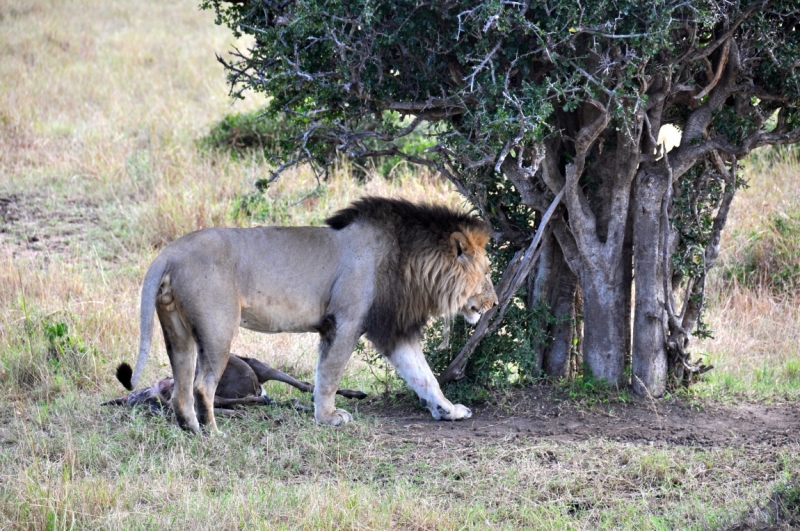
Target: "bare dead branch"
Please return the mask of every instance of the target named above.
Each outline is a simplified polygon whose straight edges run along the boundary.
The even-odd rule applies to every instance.
[[[545,233],[551,230],[548,226],[549,221],[566,192],[562,189],[556,196],[543,216],[538,229],[527,250],[517,252],[510,262],[497,286],[499,305],[492,308],[484,313],[478,323],[474,332],[456,357],[438,379],[442,383],[459,380],[464,377],[464,371],[467,361],[484,337],[494,331],[499,324],[511,299],[528,275],[539,256],[541,242]],[[493,318],[496,323],[490,328]],[[494,319],[498,312],[499,316]]]
[[[494,55],[500,48],[502,44],[502,40],[497,42],[493,48],[481,62],[479,65],[474,68],[471,74],[462,80],[466,82],[469,81],[470,87],[470,92],[474,91],[474,85],[475,77],[485,68],[487,63],[489,63]],[[486,30],[484,28],[484,33]]]

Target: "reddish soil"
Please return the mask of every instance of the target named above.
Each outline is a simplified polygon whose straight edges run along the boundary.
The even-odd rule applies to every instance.
[[[663,443],[709,447],[741,447],[753,444],[779,446],[800,443],[800,408],[791,403],[771,404],[699,405],[676,399],[656,401],[638,400],[628,403],[598,403],[589,407],[569,398],[563,391],[543,386],[516,392],[507,407],[485,406],[472,407],[473,417],[467,420],[453,423],[433,421],[426,410],[410,405],[407,399],[396,406],[386,406],[386,400],[379,397],[371,398],[358,406],[359,411],[380,419],[388,433],[437,438],[504,438],[527,437],[574,441],[600,437],[612,440],[654,444]]]

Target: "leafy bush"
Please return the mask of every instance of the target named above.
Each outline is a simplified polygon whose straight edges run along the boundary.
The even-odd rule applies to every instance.
[[[403,153],[417,157],[422,157],[426,149],[430,148],[436,144],[432,125],[428,124],[415,130],[409,134],[397,139],[393,142]],[[392,178],[399,167],[407,171],[413,171],[414,166],[410,165],[399,156],[393,156],[379,157],[371,161],[377,173],[386,178]],[[384,122],[388,122],[399,128],[410,122],[410,118],[402,118],[398,113],[390,112],[384,112]]]
[[[508,307],[504,319],[504,324],[494,333],[485,337],[470,358],[465,370],[465,378],[459,382],[447,384],[444,391],[453,400],[468,402],[487,399],[489,390],[502,390],[511,387],[531,384],[541,377],[540,350],[550,341],[549,328],[555,321],[546,303],[542,303],[532,308],[526,308],[520,298],[515,298]],[[423,343],[423,348],[432,370],[437,374],[443,372],[458,354],[473,332],[473,328],[458,316],[451,321],[448,345],[441,348],[444,338],[444,320],[439,320],[428,328]]]
[[[800,294],[800,208],[789,213],[778,212],[765,219],[763,227],[751,234],[748,242],[741,253],[725,266],[724,274],[726,279],[733,280],[748,288],[764,289],[776,295],[787,294]]]
[[[254,152],[261,152],[268,160],[279,154],[279,142],[282,136],[286,136],[288,132],[281,116],[268,116],[260,110],[250,112],[229,114],[212,127],[208,134],[198,141],[198,145],[203,149],[213,149],[227,151],[235,159]]]
[[[212,127],[208,134],[199,140],[198,144],[201,149],[227,151],[235,159],[255,153],[261,153],[266,160],[276,163],[287,158],[287,146],[291,146],[300,124],[294,124],[287,121],[283,115],[271,113],[267,110],[258,110],[249,112],[229,114]],[[409,155],[421,157],[425,150],[435,145],[433,134],[430,126],[420,128],[394,142],[401,151]],[[368,168],[386,178],[394,176],[400,167],[405,171],[413,171],[414,167],[398,156],[386,156],[367,160]],[[386,111],[382,120],[396,128],[404,127],[409,120],[396,113]],[[358,178],[366,177],[366,168],[357,162],[353,168],[353,175]],[[370,144],[368,138],[364,143]]]

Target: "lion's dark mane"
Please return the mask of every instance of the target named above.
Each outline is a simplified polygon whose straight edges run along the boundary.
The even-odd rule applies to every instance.
[[[414,287],[405,284],[404,275],[410,258],[417,257],[422,253],[429,254],[431,258],[443,260],[452,255],[450,236],[457,231],[489,232],[488,226],[483,220],[471,215],[455,211],[443,206],[414,204],[404,200],[373,197],[368,197],[357,201],[327,219],[326,223],[334,229],[340,230],[354,223],[367,223],[382,230],[390,241],[390,252],[378,266],[378,270],[373,302],[362,327],[367,337],[381,353],[389,355],[398,343],[419,338],[421,331],[433,309],[430,304],[417,304],[418,294],[413,293]],[[400,308],[414,307],[415,311],[403,313]]]

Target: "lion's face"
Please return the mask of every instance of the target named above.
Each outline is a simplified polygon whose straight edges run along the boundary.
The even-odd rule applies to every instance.
[[[475,324],[484,312],[499,302],[490,277],[490,265],[486,250],[490,235],[488,227],[479,223],[472,226],[463,226],[449,235],[446,248],[440,241],[434,246],[428,242],[424,248],[407,258],[404,279],[408,291],[404,309],[407,322],[413,322],[423,315],[453,316],[460,313],[470,323]]]
[[[485,249],[489,234],[475,234],[467,233],[459,245],[463,249],[457,259],[464,269],[464,277],[469,280],[465,283],[465,294],[466,300],[460,307],[458,311],[470,324],[476,324],[483,313],[498,303],[498,298],[490,277],[490,264]]]
[[[477,291],[470,296],[464,305],[459,311],[466,321],[473,325],[477,323],[483,313],[498,303],[498,298],[491,280],[488,270],[479,284]]]

